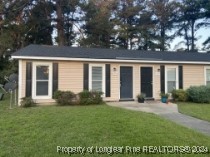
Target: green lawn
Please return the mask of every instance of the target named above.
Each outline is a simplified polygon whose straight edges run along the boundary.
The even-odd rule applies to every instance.
[[[180,103],[176,103],[178,104],[179,112],[201,119],[206,120],[210,122],[210,104],[201,104],[197,103],[185,102],[178,102]]]
[[[112,107],[104,105],[92,106],[85,106],[63,107],[54,106],[42,107],[8,109],[8,100],[6,101],[0,101],[0,156],[10,157],[41,157],[70,156],[66,154],[57,154],[57,146],[77,147],[81,146],[86,148],[92,146],[97,147],[114,146],[118,147],[123,146],[139,147],[146,146],[204,146],[210,148],[210,137],[198,133],[161,118],[155,115]],[[171,155],[167,154],[162,155],[152,154],[142,154],[140,155],[128,154],[124,152],[123,155],[115,154],[112,156],[152,156],[156,157],[163,156],[167,157],[168,156],[208,156],[210,155],[198,155],[175,154]],[[91,157],[98,156],[110,156],[107,154],[99,155],[94,150],[94,154],[90,154],[86,153],[85,156]],[[80,155],[71,155],[74,156],[82,156]]]

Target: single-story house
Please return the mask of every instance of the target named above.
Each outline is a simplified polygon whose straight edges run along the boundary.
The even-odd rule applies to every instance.
[[[104,92],[103,99],[106,101],[133,100],[135,99],[137,94],[141,93],[145,93],[148,99],[159,99],[160,92],[169,93],[174,89],[186,89],[193,85],[205,85],[210,84],[210,54],[208,53],[171,52],[147,51],[139,51],[93,48],[87,48],[60,46],[30,45],[12,54],[12,59],[18,59],[19,63],[19,102],[22,97],[27,97],[31,96],[38,103],[55,101],[52,99],[53,91],[60,90],[64,91],[69,90],[78,93],[84,90],[95,90]]]

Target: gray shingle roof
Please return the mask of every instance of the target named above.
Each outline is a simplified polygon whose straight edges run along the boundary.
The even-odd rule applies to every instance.
[[[169,52],[151,51],[125,50],[113,49],[91,48],[70,47],[64,46],[56,46],[36,45],[30,45],[12,54],[13,57],[17,56],[32,57],[32,56],[39,57],[54,57],[75,58],[81,58],[102,59],[110,59],[131,60],[147,60],[172,61],[183,61],[204,62],[210,62],[210,53],[200,53],[178,52]]]

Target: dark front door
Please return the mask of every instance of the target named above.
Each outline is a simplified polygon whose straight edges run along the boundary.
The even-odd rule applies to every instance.
[[[132,99],[133,97],[133,68],[131,67],[123,66],[121,67],[120,68],[120,99]]]
[[[141,79],[141,93],[145,93],[147,98],[152,98],[153,96],[153,81],[152,83],[153,78],[152,67],[141,67],[140,77]]]

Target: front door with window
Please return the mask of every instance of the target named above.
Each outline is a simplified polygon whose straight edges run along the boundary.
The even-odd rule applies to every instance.
[[[33,79],[34,77],[33,84],[33,99],[51,99],[52,97],[52,65],[50,64],[42,63],[44,64],[38,63],[34,63],[33,70]]]
[[[141,74],[140,72],[141,77],[140,75],[141,81],[141,93],[144,93],[145,94],[147,98],[152,98],[153,96],[153,72],[152,67],[141,67]]]

